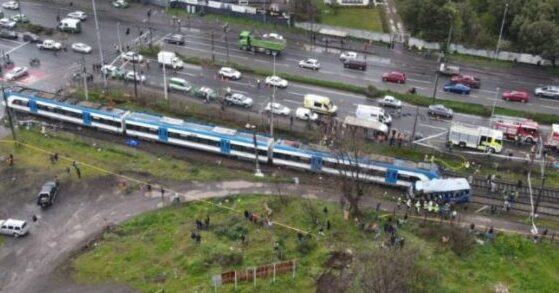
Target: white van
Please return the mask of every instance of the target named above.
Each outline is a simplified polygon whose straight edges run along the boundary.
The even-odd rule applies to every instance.
[[[383,123],[387,125],[391,125],[392,119],[390,115],[386,113],[384,109],[380,107],[375,106],[363,105],[358,105],[356,111],[355,116],[360,119],[376,121]]]
[[[27,225],[26,221],[13,219],[9,219],[5,220],[0,220],[0,234],[9,235],[16,237],[22,236],[27,234],[29,230],[29,226]]]
[[[81,31],[81,22],[79,19],[69,18],[64,18],[59,22],[58,27],[59,30],[64,32],[75,33],[80,33]]]
[[[192,85],[187,81],[185,79],[173,77],[173,78],[170,79],[169,82],[168,86],[169,90],[175,90],[184,92],[188,92],[192,89]]]
[[[334,115],[337,111],[338,107],[332,104],[331,100],[327,97],[313,94],[308,94],[304,96],[304,107],[318,113]]]

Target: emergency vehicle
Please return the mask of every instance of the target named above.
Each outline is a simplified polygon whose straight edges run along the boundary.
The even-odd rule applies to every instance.
[[[552,130],[547,139],[545,142],[545,147],[548,148],[555,149],[555,150],[559,148],[559,124],[552,124]]]
[[[458,146],[462,148],[468,148],[475,149],[490,153],[500,153],[502,150],[502,145],[503,133],[502,131],[480,126],[478,127],[470,127],[458,124],[455,124],[450,127],[448,134],[448,145]]]
[[[530,143],[534,143],[538,141],[540,135],[538,130],[539,128],[539,124],[531,119],[502,116],[496,115],[493,119],[493,128],[502,131],[505,139],[510,140],[516,141],[518,136],[519,141]]]

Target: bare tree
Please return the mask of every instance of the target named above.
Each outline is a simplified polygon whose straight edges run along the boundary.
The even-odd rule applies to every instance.
[[[363,146],[364,141],[356,136],[357,128],[336,125],[336,120],[332,120],[326,132],[330,134],[330,145],[335,155],[338,165],[338,169],[340,174],[341,182],[340,186],[343,198],[349,205],[349,211],[351,215],[356,216],[360,215],[359,203],[363,195],[365,195],[371,184],[363,179],[366,174],[366,170],[359,163],[359,158],[364,157]]]
[[[363,292],[376,292],[380,293],[397,292],[428,292],[436,288],[438,283],[438,276],[427,268],[419,265],[420,254],[418,249],[412,248],[397,249],[393,248],[381,248],[369,253],[361,255],[359,259],[358,269],[359,283]]]

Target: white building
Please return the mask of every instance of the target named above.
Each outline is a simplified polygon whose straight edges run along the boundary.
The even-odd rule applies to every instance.
[[[325,4],[332,4],[333,1],[337,2],[338,5],[343,6],[365,6],[369,5],[371,1],[369,0],[324,0]]]

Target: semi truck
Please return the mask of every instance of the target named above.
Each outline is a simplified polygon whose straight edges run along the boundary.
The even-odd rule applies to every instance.
[[[459,124],[455,124],[450,127],[448,134],[448,144],[451,146],[458,146],[462,148],[469,148],[479,150],[490,153],[499,153],[502,151],[503,139],[503,133],[502,131],[480,126],[478,127],[470,127]]]
[[[254,35],[251,31],[241,31],[239,38],[239,46],[241,50],[250,51],[254,53],[259,52],[265,53],[268,55],[275,55],[279,54],[286,48],[287,44],[286,40],[282,39],[258,37]]]
[[[158,56],[158,62],[161,68],[163,66],[170,67],[174,69],[182,69],[184,65],[183,61],[179,58],[177,56],[174,52],[162,51],[160,51],[157,56]]]

